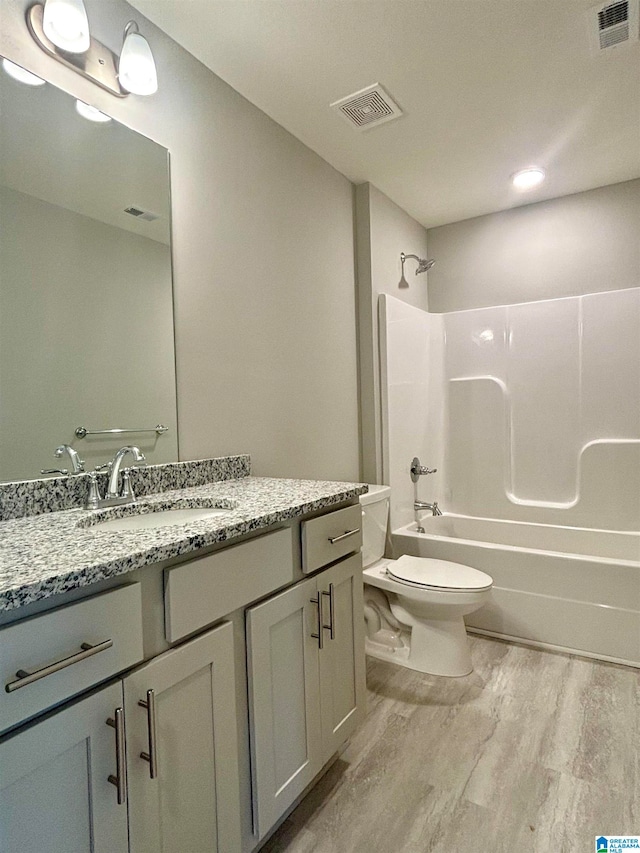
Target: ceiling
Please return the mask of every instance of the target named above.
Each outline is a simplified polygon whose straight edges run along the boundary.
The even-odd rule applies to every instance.
[[[187,0],[131,0],[139,10],[229,84],[355,183],[370,181],[425,226],[430,227],[630,179],[640,176],[640,49],[638,41],[596,54],[590,49],[588,12],[594,0]],[[401,118],[362,132],[351,126],[328,105],[337,100],[379,81],[405,112]],[[548,178],[541,187],[522,195],[510,187],[509,178],[515,170],[534,164],[545,168]]]

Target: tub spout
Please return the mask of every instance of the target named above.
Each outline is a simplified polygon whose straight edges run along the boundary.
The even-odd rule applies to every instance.
[[[430,503],[417,500],[414,503],[414,511],[425,510],[430,510],[433,516],[442,516],[442,512],[439,507],[437,501]]]

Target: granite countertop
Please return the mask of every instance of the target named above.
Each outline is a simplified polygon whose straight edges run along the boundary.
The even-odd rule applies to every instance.
[[[139,498],[136,507],[127,506],[93,512],[77,509],[48,513],[0,522],[0,611],[6,611],[145,566],[185,554],[293,518],[349,500],[368,490],[366,485],[353,483],[247,477],[229,479],[189,488],[177,489]],[[139,513],[141,506],[155,509],[221,505],[225,512],[212,518],[156,529],[121,531],[109,531],[86,525],[92,521]]]

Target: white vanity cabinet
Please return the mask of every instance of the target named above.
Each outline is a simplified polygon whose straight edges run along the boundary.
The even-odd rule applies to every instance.
[[[113,718],[116,708],[122,709],[122,683],[117,683],[99,691],[0,743],[0,851],[6,853],[128,853],[127,802],[118,805],[118,789],[108,781],[110,776],[115,780],[119,771],[114,743],[115,733],[106,721]]]
[[[150,661],[117,682],[37,723],[0,743],[0,852],[5,853],[181,853],[188,851],[219,853],[241,850],[233,632],[228,622]]]
[[[196,554],[187,560],[154,564],[111,581],[108,588],[10,622],[0,629],[0,819],[0,853],[247,853],[255,848],[351,735],[364,711],[364,652],[359,507],[351,505]]]
[[[131,853],[206,853],[228,853],[241,850],[237,738],[232,624],[224,624],[160,656],[127,676],[124,681]]]
[[[365,687],[361,556],[358,552],[247,611],[248,670],[254,805],[258,837],[262,838],[300,795],[354,730],[363,712]]]

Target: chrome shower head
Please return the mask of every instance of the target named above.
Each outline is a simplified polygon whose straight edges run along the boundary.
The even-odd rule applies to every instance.
[[[435,263],[435,259],[419,259],[418,267],[416,270],[416,275],[423,272],[428,271]]]
[[[402,265],[404,265],[405,260],[409,258],[414,259],[418,261],[418,266],[415,272],[416,275],[427,271],[432,268],[435,263],[435,259],[428,259],[420,258],[416,255],[412,254],[406,255],[403,251],[400,256]]]

